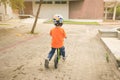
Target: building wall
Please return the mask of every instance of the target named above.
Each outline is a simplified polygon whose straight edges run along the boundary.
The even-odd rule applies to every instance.
[[[33,7],[32,3],[33,5],[32,1],[26,1],[28,2],[24,2],[25,7],[24,12],[24,14],[28,14],[33,15]]]
[[[76,2],[72,2],[68,3],[70,4],[70,10],[69,15],[70,13],[70,18],[74,18],[77,19],[75,18],[80,19],[102,19],[103,18],[104,8],[104,4],[103,0],[84,0],[81,2],[82,1]]]
[[[0,16],[2,16],[2,20],[4,20],[9,19],[13,17],[13,14],[12,9],[8,3],[7,6],[7,15],[5,15],[5,9],[3,4],[1,2],[0,4]]]
[[[52,3],[54,4],[42,4],[39,16],[41,18],[51,18],[54,17],[52,16],[56,14],[60,14],[66,19],[70,18],[69,17],[69,5],[67,4],[56,4]],[[38,4],[35,4],[34,2],[33,7],[33,15],[37,15],[36,14],[38,8]]]
[[[53,0],[53,4],[42,4],[39,16],[41,18],[53,18],[51,17],[55,14],[59,14],[64,15],[62,16],[66,19],[103,19],[104,13],[104,1],[102,0],[83,0],[71,1],[71,0],[66,3],[68,4],[55,4]],[[32,4],[32,1],[27,1],[26,6],[28,6],[25,10],[25,14],[31,14],[36,15],[36,14],[38,7],[39,4],[36,4],[34,1]]]
[[[2,3],[0,3],[0,13],[4,13],[4,5],[3,7]]]
[[[81,12],[83,12],[79,15],[81,15],[81,18],[85,18],[94,19],[102,19],[104,14],[103,15],[104,11],[104,4],[103,0],[85,0],[82,7]]]
[[[69,18],[72,19],[79,19],[80,17],[80,15],[81,11],[80,11],[82,7],[83,3],[83,1],[70,1],[69,4]]]

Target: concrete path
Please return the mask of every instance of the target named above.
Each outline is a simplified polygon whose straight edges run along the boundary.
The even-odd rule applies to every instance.
[[[107,63],[106,58],[106,54],[107,52],[97,35],[98,33],[98,29],[102,28],[106,28],[100,26],[80,25],[64,25],[63,29],[64,28],[66,32],[68,37],[65,41],[66,52],[67,58],[65,62],[64,63],[61,59],[58,69],[54,69],[53,58],[50,62],[50,69],[45,69],[44,66],[44,60],[47,56],[49,51],[50,51],[50,45],[51,39],[49,35],[49,30],[54,26],[51,24],[38,24],[36,30],[39,34],[33,35],[27,33],[31,30],[31,24],[25,24],[18,28],[8,29],[1,29],[0,32],[0,80],[120,80],[118,76],[113,72],[116,70],[114,64],[110,65]],[[107,28],[111,28],[112,27],[107,27]]]

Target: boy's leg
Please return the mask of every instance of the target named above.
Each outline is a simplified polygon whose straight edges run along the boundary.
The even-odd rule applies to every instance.
[[[45,67],[48,68],[49,68],[49,62],[54,54],[56,49],[55,48],[51,48],[51,50],[48,55],[48,59],[45,59]]]
[[[65,59],[65,47],[64,46],[60,48],[61,56],[62,54],[64,61]]]
[[[48,56],[49,62],[53,56],[55,52],[56,48],[51,48],[51,50],[48,55]]]
[[[49,60],[47,59],[45,59],[45,65],[44,63],[45,67],[45,68],[49,68]]]

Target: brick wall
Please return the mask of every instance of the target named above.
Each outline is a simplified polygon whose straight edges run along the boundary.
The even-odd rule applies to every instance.
[[[104,8],[104,4],[103,0],[85,0],[81,1],[77,2],[79,1],[75,2],[77,1],[73,2],[72,0],[69,4],[70,8],[69,9],[69,17],[73,19],[77,19],[75,18],[80,19],[103,19]]]
[[[82,7],[83,3],[84,2],[78,1],[70,1],[69,4],[69,17],[70,19],[74,19],[78,18],[76,19],[80,18],[80,14],[81,12],[80,11]]]
[[[31,14],[32,15],[33,14],[33,10],[32,1],[28,2],[30,1],[28,1],[24,3],[25,7],[24,12],[24,14]]]

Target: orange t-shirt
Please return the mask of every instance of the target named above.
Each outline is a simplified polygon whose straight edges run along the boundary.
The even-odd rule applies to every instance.
[[[51,37],[52,35],[52,41],[51,46],[54,48],[61,48],[64,44],[64,39],[66,36],[66,34],[63,28],[60,27],[57,27],[53,28],[50,32]]]

